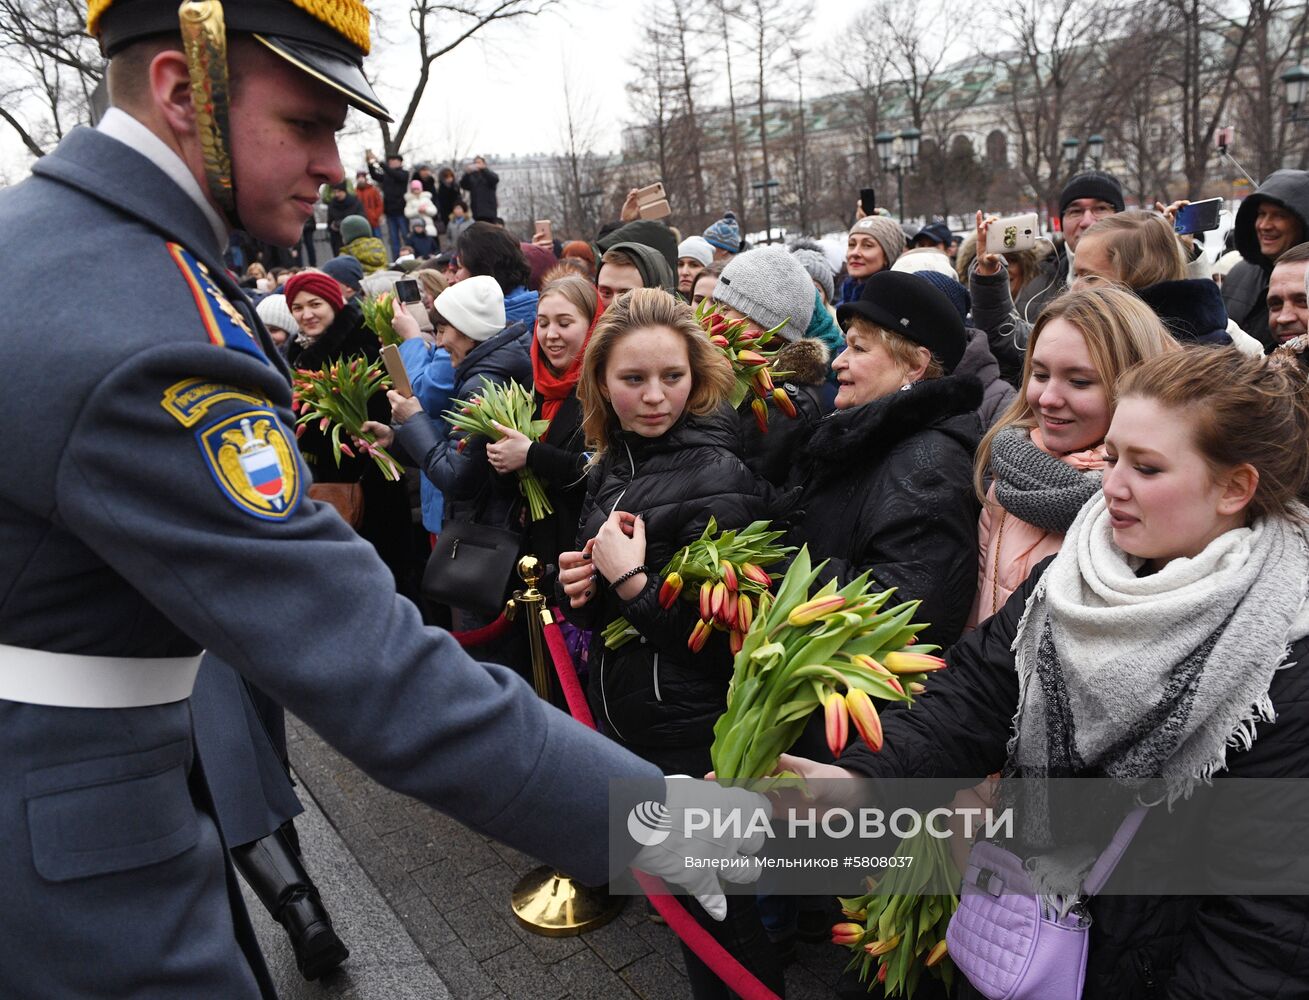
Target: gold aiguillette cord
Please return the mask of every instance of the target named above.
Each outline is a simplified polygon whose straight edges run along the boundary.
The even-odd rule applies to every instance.
[[[179,22],[190,75],[191,94],[209,190],[231,221],[237,219],[230,149],[229,108],[229,85],[226,35],[223,8],[220,0],[186,0],[179,7]]]

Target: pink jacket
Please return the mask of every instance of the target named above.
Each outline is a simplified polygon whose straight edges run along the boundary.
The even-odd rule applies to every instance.
[[[971,629],[995,614],[1027,577],[1035,565],[1059,551],[1064,534],[1045,531],[1005,511],[996,500],[993,484],[979,517],[979,574],[976,598],[966,627]],[[1082,471],[1101,470],[1104,466],[1103,444],[1089,450],[1058,456],[1067,463]],[[1036,446],[1045,451],[1039,430],[1034,428],[1030,435]]]

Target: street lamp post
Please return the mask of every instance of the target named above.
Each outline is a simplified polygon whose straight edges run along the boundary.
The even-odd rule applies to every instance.
[[[1105,141],[1104,137],[1098,134],[1093,134],[1088,137],[1087,144],[1087,151],[1096,170],[1100,169],[1105,146]]]
[[[887,173],[894,172],[896,176],[900,221],[904,220],[905,215],[903,181],[904,174],[914,169],[921,139],[921,131],[911,127],[899,133],[900,151],[896,151],[896,134],[886,131],[877,134],[874,139],[883,172]]]
[[[1075,167],[1079,156],[1080,146],[1080,140],[1075,137],[1067,137],[1062,142],[1063,157],[1067,168],[1070,174]]]
[[[771,190],[779,187],[780,182],[774,179],[769,179],[760,182],[756,182],[751,185],[753,190],[763,190],[766,232],[766,243],[771,244],[773,239],[771,220]]]
[[[1290,120],[1297,123],[1309,120],[1309,116],[1302,110],[1305,103],[1306,94],[1309,90],[1309,70],[1301,63],[1287,70],[1280,78],[1285,86],[1287,106]]]

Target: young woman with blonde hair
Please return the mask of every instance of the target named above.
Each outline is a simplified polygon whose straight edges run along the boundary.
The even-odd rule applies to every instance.
[[[1104,439],[1112,414],[1112,388],[1118,377],[1135,363],[1179,348],[1155,315],[1139,298],[1122,289],[1101,286],[1068,293],[1052,302],[1040,316],[1028,341],[1019,394],[980,443],[974,463],[974,486],[984,502],[978,525],[978,585],[968,625],[975,626],[998,610],[1038,562],[1057,552],[1067,529],[1086,502],[1098,493],[1104,461]]]

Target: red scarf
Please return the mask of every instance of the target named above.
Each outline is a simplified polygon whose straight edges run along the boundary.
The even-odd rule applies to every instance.
[[[542,397],[541,416],[549,422],[553,419],[565,399],[574,391],[580,376],[586,347],[602,314],[602,306],[598,303],[581,348],[565,373],[557,376],[546,361],[541,357],[539,340],[534,334],[530,347],[534,392]]]

